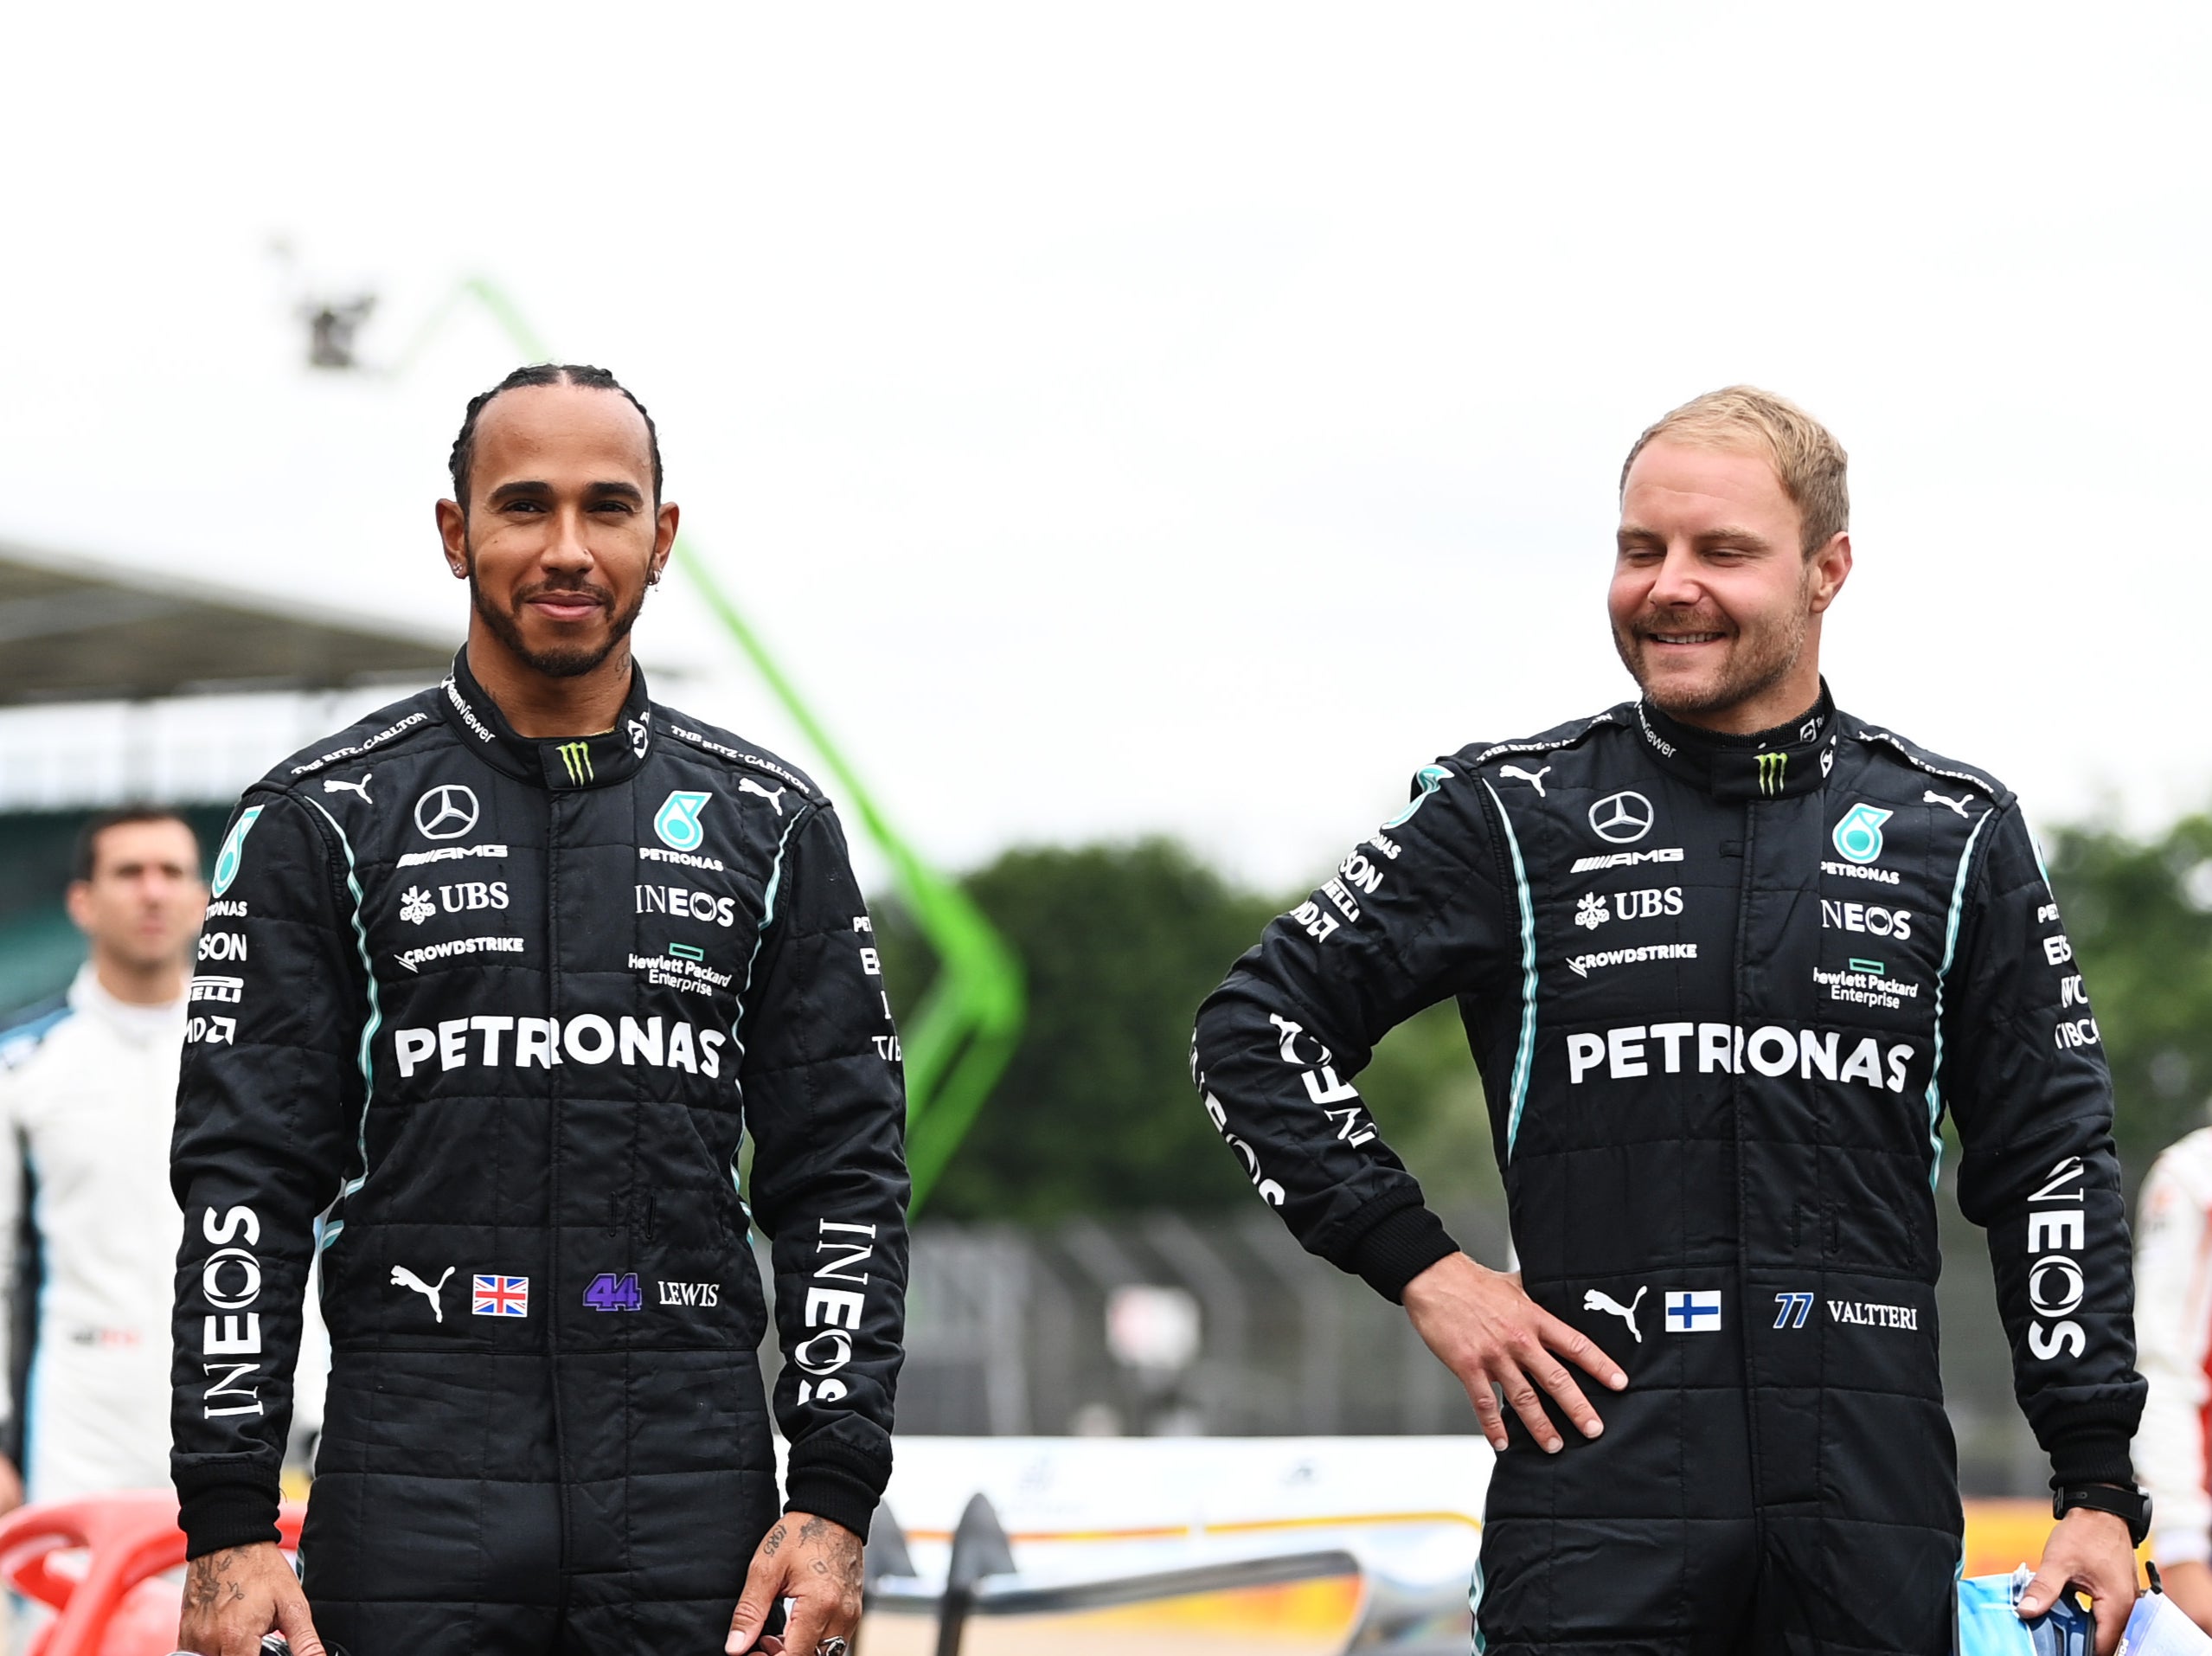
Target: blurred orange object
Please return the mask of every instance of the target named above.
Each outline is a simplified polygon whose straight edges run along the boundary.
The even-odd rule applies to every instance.
[[[52,1607],[57,1618],[37,1634],[26,1656],[166,1656],[175,1649],[182,1595],[175,1583],[159,1579],[185,1563],[185,1537],[177,1526],[178,1504],[171,1492],[130,1492],[20,1509],[0,1520],[0,1576],[16,1591]],[[305,1505],[290,1501],[280,1509],[280,1544],[297,1550]]]
[[[2055,1522],[2049,1502],[2040,1499],[1980,1499],[1965,1500],[1965,1557],[1962,1573],[1966,1576],[2008,1575],[2018,1565],[2037,1566]],[[2138,1549],[2138,1587],[2148,1588],[2140,1563],[2148,1553]]]

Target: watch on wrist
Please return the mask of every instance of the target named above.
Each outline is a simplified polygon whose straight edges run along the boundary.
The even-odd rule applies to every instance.
[[[2132,1545],[2141,1547],[2151,1528],[2152,1506],[2151,1497],[2139,1488],[2097,1484],[2061,1486],[2055,1493],[2053,1502],[2054,1518],[2063,1518],[2071,1509],[2084,1508],[2106,1512],[2127,1523]]]

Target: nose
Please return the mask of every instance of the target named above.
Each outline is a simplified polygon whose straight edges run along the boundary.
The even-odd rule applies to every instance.
[[[1666,555],[1649,591],[1649,601],[1655,606],[1668,607],[1687,607],[1694,606],[1702,595],[1702,586],[1696,577],[1696,563],[1690,547],[1675,542],[1668,547]]]
[[[584,515],[580,509],[571,505],[555,513],[555,532],[548,537],[542,555],[542,565],[548,569],[573,572],[591,568],[595,560],[586,541]]]

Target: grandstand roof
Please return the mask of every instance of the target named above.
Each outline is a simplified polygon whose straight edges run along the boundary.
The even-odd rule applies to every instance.
[[[428,679],[443,673],[456,643],[386,621],[264,598],[208,583],[120,568],[80,557],[0,541],[0,704],[293,689],[336,689],[384,678]]]

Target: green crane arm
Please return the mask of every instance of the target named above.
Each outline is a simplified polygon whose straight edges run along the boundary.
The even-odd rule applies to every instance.
[[[907,1101],[908,1152],[914,1210],[920,1208],[1011,1058],[1027,1016],[1024,979],[1019,956],[963,890],[927,865],[894,828],[856,771],[692,545],[679,534],[672,557],[822,760],[868,837],[890,865],[894,884],[939,962],[939,971],[901,1034]],[[509,296],[485,279],[465,280],[429,318],[393,371],[404,371],[458,305],[471,298],[482,305],[527,357],[542,362],[554,359]]]

